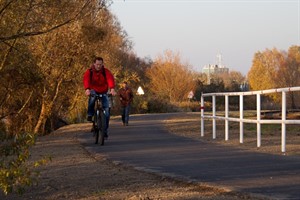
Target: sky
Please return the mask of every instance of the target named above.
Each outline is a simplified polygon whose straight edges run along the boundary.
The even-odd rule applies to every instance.
[[[179,52],[183,63],[189,63],[194,70],[201,71],[204,66],[210,64],[217,64],[216,54],[222,54],[222,64],[232,70],[240,72],[246,76],[252,65],[252,60],[256,52],[276,48],[279,50],[287,51],[293,45],[300,45],[299,13],[300,5],[300,0],[207,0],[115,0],[110,7],[111,12],[115,15],[133,43],[133,50],[139,58],[144,58],[148,57],[154,60],[168,49],[178,54]]]

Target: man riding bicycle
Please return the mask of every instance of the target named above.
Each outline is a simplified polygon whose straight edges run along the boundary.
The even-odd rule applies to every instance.
[[[95,97],[92,95],[99,94],[103,94],[102,101],[103,108],[105,111],[106,122],[106,126],[104,129],[104,133],[106,137],[108,137],[107,132],[107,130],[109,126],[109,119],[110,115],[109,108],[109,99],[107,95],[108,89],[110,89],[110,93],[115,97],[116,93],[114,89],[115,85],[115,82],[114,77],[110,71],[106,68],[104,66],[104,62],[102,57],[96,57],[93,64],[91,65],[90,69],[87,69],[83,77],[83,81],[85,92],[86,95],[89,96],[88,105],[88,110],[87,114],[88,114],[87,120],[92,122],[92,118],[94,115]]]

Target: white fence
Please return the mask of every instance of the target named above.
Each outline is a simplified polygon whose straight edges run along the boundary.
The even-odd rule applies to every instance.
[[[220,119],[225,120],[225,140],[227,141],[229,138],[229,121],[234,121],[240,123],[240,143],[243,143],[244,138],[243,129],[244,129],[243,124],[246,123],[257,123],[257,147],[261,147],[261,124],[281,124],[281,151],[284,152],[286,151],[286,124],[300,124],[300,120],[286,120],[286,96],[287,92],[300,91],[300,85],[299,87],[295,87],[274,89],[257,91],[239,92],[214,93],[202,94],[201,99],[201,136],[204,137],[204,118],[212,118],[212,136],[214,140],[216,137],[216,119]],[[273,120],[261,119],[261,95],[270,93],[282,93],[282,100],[281,119]],[[244,104],[243,97],[247,95],[256,95],[256,105],[257,119],[244,119]],[[229,96],[239,96],[239,118],[229,117]],[[216,96],[225,96],[225,117],[220,116],[216,116]],[[204,98],[212,96],[212,115],[204,115]]]

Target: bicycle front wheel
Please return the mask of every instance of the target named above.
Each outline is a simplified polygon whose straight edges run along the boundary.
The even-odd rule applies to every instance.
[[[100,112],[100,118],[99,116],[100,122],[99,120],[99,125],[101,125],[101,128],[99,128],[100,132],[100,145],[104,145],[104,140],[105,134],[104,130],[105,132],[106,121],[106,117],[104,113],[105,112]]]
[[[95,115],[94,124],[95,122],[94,129],[95,143],[96,144],[98,144],[99,136],[99,130],[100,132],[99,128],[101,123],[99,123],[100,115],[99,117],[99,112],[98,109]]]

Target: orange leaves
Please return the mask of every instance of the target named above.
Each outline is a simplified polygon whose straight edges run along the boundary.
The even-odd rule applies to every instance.
[[[159,97],[168,99],[172,102],[176,102],[186,100],[186,96],[189,92],[195,88],[195,82],[193,78],[192,74],[189,68],[188,64],[183,64],[179,54],[168,50],[163,53],[165,54],[161,56],[161,55],[156,58],[152,67],[147,71],[147,75],[150,80],[150,87],[151,91]]]

